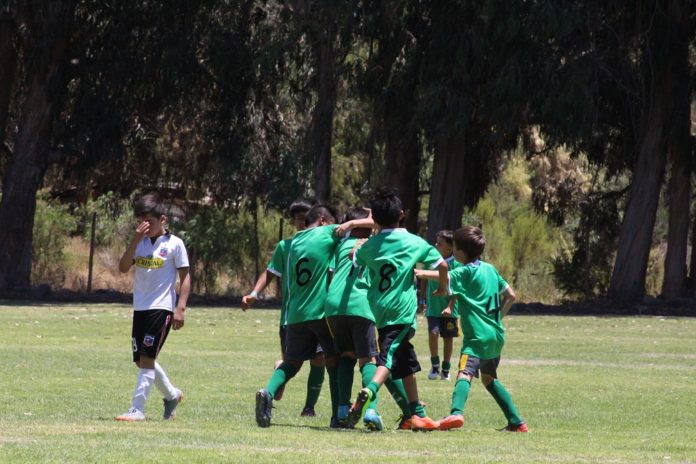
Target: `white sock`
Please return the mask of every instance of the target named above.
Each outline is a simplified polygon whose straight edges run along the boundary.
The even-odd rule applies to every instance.
[[[149,396],[150,390],[155,380],[155,369],[146,369],[140,368],[137,379],[132,403],[132,407],[144,413],[145,404]]]
[[[162,394],[166,400],[172,400],[178,397],[179,391],[173,386],[168,377],[166,373],[159,363],[155,362],[155,384],[158,389]]]

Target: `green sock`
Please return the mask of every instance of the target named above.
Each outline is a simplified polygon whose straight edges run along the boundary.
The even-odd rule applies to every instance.
[[[338,367],[334,367],[328,368],[326,368],[329,378],[329,383],[331,402],[332,413],[331,417],[333,418],[337,417],[339,391],[338,376]]]
[[[448,361],[443,361],[442,366],[442,370],[445,371],[449,371],[451,367],[451,363]]]
[[[407,398],[403,383],[401,379],[392,379],[390,375],[386,381],[385,380],[385,385],[395,401],[400,408],[405,418],[406,417],[410,417],[411,415]]]
[[[516,425],[523,423],[524,421],[520,416],[515,406],[509,393],[499,381],[496,379],[485,387],[493,397],[505,415],[509,424]]]
[[[351,405],[351,393],[354,376],[354,367],[358,360],[348,357],[342,357],[339,359],[337,376],[338,386],[338,405]]]
[[[378,402],[378,397],[377,393],[380,387],[372,381],[377,368],[376,364],[372,363],[367,363],[362,366],[360,370],[362,375],[362,383],[363,387],[370,389],[373,394],[372,404]]]
[[[314,407],[318,400],[322,387],[325,375],[325,368],[323,367],[311,366],[307,382],[307,392],[306,396],[305,407]]]
[[[411,402],[408,404],[409,410],[411,415],[416,415],[419,417],[426,417],[425,410],[422,405],[420,401],[413,401],[415,402]]]
[[[439,368],[440,366],[440,361],[439,356],[434,356],[430,358],[431,360],[431,364],[433,368]]]
[[[452,401],[450,414],[455,415],[463,415],[464,407],[468,398],[469,393],[471,386],[470,381],[464,378],[461,378],[457,380],[452,396]]]
[[[274,372],[266,387],[266,389],[274,399],[278,389],[288,381],[296,375],[297,371],[290,363],[283,362]]]

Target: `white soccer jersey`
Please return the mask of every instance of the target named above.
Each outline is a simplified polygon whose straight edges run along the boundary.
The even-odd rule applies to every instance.
[[[134,259],[135,271],[133,289],[134,311],[140,311],[154,309],[163,309],[173,311],[176,304],[176,285],[178,269],[189,267],[188,257],[183,240],[171,234],[166,234],[157,238],[153,244],[149,237],[145,237],[137,246]]]

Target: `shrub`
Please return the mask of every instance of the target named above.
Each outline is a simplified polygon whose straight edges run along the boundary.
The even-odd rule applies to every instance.
[[[66,265],[63,249],[71,233],[75,231],[77,226],[76,220],[65,207],[54,201],[49,200],[41,193],[37,199],[37,204],[34,219],[32,247],[32,267],[31,280],[33,285],[45,283],[54,288],[62,287],[65,281]]]

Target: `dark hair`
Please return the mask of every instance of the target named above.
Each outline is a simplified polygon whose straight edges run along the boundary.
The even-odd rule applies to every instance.
[[[158,218],[166,214],[165,206],[161,203],[158,195],[153,193],[154,194],[148,194],[141,197],[135,201],[133,207],[135,216],[139,217],[143,215],[150,215]]]
[[[392,187],[386,186],[381,186],[375,192],[371,204],[372,213],[375,223],[381,226],[390,226],[399,222],[402,211],[402,203],[398,196],[398,190]]]
[[[485,236],[480,228],[472,226],[468,226],[456,230],[453,235],[453,240],[457,248],[465,253],[470,260],[475,260],[479,258],[483,252],[485,247]]]
[[[351,220],[368,218],[369,214],[368,210],[362,207],[351,207],[346,213],[343,218],[342,222],[346,222]]]
[[[331,206],[323,204],[317,204],[312,207],[307,213],[305,217],[305,224],[310,225],[318,221],[323,216],[328,222],[332,223],[336,223],[336,215],[335,211]]]
[[[436,239],[440,238],[441,239],[448,244],[448,245],[453,246],[453,231],[449,230],[440,230],[436,235]]]
[[[291,218],[294,218],[296,214],[303,213],[307,213],[311,209],[315,202],[309,199],[303,198],[299,198],[290,205],[289,210],[289,214]]]
[[[369,211],[364,208],[360,207],[353,207],[348,210],[344,216],[342,222],[346,222],[357,219],[363,219],[369,217]],[[371,235],[372,229],[364,226],[359,228],[355,228],[351,230],[351,236],[359,238],[367,238]]]

